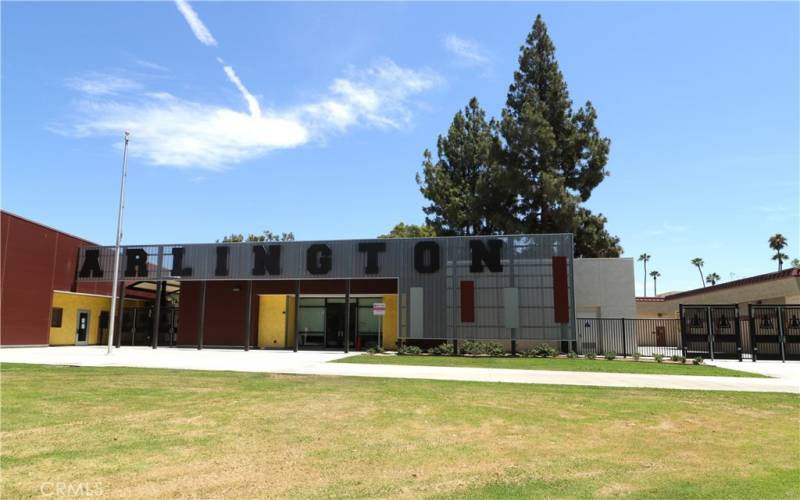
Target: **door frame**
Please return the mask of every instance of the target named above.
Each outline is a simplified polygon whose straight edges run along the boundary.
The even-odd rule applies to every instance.
[[[75,345],[88,345],[90,335],[91,317],[91,311],[86,309],[78,309],[76,316]],[[82,313],[86,313],[87,318],[86,325],[86,338],[82,342],[78,340],[78,332],[80,325],[80,318]]]

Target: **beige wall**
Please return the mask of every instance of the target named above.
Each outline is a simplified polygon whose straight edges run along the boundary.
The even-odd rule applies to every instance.
[[[681,296],[670,299],[668,295],[663,302],[636,301],[636,317],[643,318],[678,318],[680,304],[737,304],[743,317],[748,314],[748,304],[800,304],[800,277],[787,276],[782,278],[741,285],[732,287],[709,287],[701,293],[685,296]]]
[[[605,318],[633,318],[636,313],[634,278],[634,263],[632,258],[578,258],[574,260],[576,316],[586,318],[590,317]]]

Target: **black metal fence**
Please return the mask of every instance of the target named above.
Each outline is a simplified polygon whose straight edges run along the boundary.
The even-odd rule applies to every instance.
[[[583,355],[593,353],[600,355],[613,352],[618,356],[627,357],[636,354],[645,357],[660,355],[665,357],[680,356],[688,358],[700,357],[714,359],[745,359],[800,360],[800,305],[749,305],[747,317],[740,317],[738,305],[681,305],[679,319],[621,319],[577,318],[576,352]]]
[[[738,305],[680,305],[680,318],[684,356],[691,357],[739,359],[743,360],[742,336]]]
[[[752,360],[763,359],[800,360],[800,305],[755,305],[751,304],[748,309],[749,323],[749,328],[744,330],[752,348]]]
[[[659,354],[665,357],[684,355],[679,319],[635,319],[623,318],[617,319],[577,318],[577,332],[576,353],[581,354],[597,353],[596,354],[614,353],[619,356],[628,357],[638,353],[641,356],[652,357]]]

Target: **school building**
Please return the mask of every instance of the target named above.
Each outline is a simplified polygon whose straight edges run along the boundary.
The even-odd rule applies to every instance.
[[[399,340],[424,346],[449,341],[472,339],[502,341],[510,350],[545,341],[563,350],[576,349],[576,317],[633,317],[635,313],[632,259],[573,259],[572,234],[462,237],[190,244],[125,245],[121,251],[116,344],[203,348],[208,347],[363,350],[376,345],[393,349]],[[0,321],[0,342],[3,346],[99,344],[107,342],[115,248],[94,243],[6,212],[2,212],[2,317]]]

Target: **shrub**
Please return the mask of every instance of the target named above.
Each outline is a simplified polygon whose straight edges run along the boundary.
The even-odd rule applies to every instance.
[[[410,345],[400,345],[397,349],[397,355],[419,355],[423,352],[418,346]]]
[[[586,358],[592,360],[596,359],[596,353],[592,352],[586,353]]]
[[[384,353],[385,352],[383,348],[379,346],[376,346],[368,348],[366,352],[371,355],[380,354]]]
[[[558,353],[555,349],[548,344],[542,344],[528,349],[523,352],[523,356],[528,357],[539,357],[543,358],[548,357],[556,357]]]
[[[703,364],[703,358],[700,356],[698,356],[693,359],[693,364],[695,365],[699,365]]]
[[[579,356],[573,351],[569,351],[566,356],[567,358],[571,359],[575,359]]]
[[[686,359],[685,357],[681,355],[682,356],[677,356],[677,361],[680,363],[684,364],[686,363]]]
[[[657,363],[662,363],[663,359],[663,355],[661,354],[656,354],[655,353],[654,358]]]
[[[454,353],[453,345],[446,342],[439,345],[428,349],[428,353],[433,355],[442,356],[452,356]]]
[[[614,360],[616,357],[616,353],[614,352],[605,352],[604,355],[605,359],[611,361],[609,360]]]
[[[634,353],[633,352],[632,359],[635,361],[639,361],[641,357],[641,355],[638,351]]]
[[[472,341],[468,340],[463,343],[461,349],[462,353],[470,355],[477,355],[500,356],[504,355],[505,352],[503,348],[500,344],[493,342]]]

